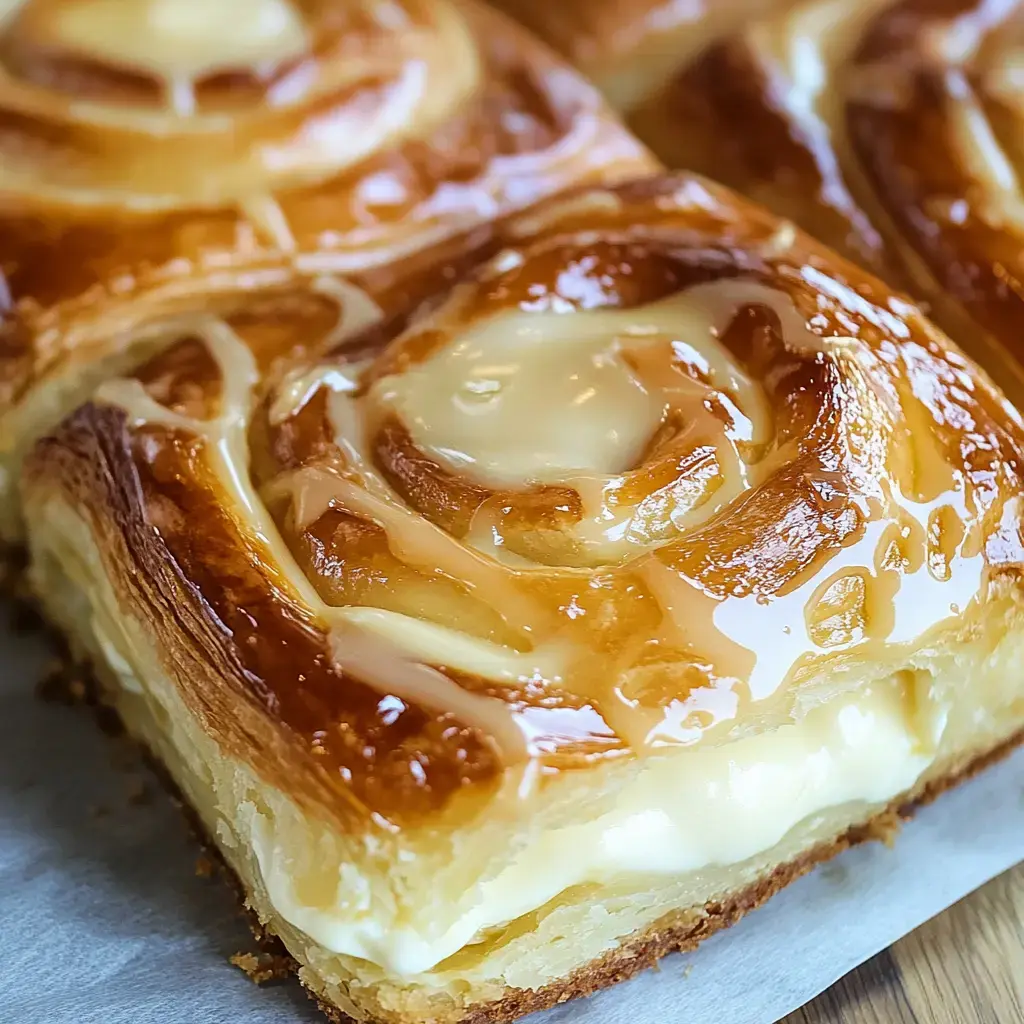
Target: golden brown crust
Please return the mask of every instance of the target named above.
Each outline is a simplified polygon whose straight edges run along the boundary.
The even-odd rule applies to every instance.
[[[742,27],[704,50],[631,114],[631,127],[669,164],[708,173],[791,219],[840,252],[929,304],[935,320],[996,377],[1015,403],[1024,401],[1024,354],[1019,341],[1024,317],[1018,255],[1024,226],[1019,175],[1020,92],[1011,68],[1024,7],[1014,2],[994,6],[974,0],[807,0]]]
[[[794,5],[795,0],[687,0],[564,0],[557,4],[536,0],[495,0],[495,5],[516,17],[605,88],[619,109],[630,109],[637,98],[665,75],[664,69],[680,68],[688,58],[721,35],[737,28],[755,17]]]
[[[110,140],[99,127],[78,124],[70,90],[83,82],[60,64],[62,41],[47,53],[59,60],[55,72],[45,79],[20,65],[0,104],[10,149],[28,160],[35,173],[6,187],[0,259],[16,316],[35,332],[60,325],[54,307],[67,302],[90,305],[165,283],[245,269],[291,253],[316,255],[318,270],[343,272],[394,258],[459,231],[587,179],[649,166],[638,146],[609,117],[593,90],[506,18],[473,0],[429,4],[403,0],[397,28],[385,29],[364,4],[301,4],[310,32],[305,51],[278,72],[311,79],[289,103],[273,94],[279,83],[262,68],[259,95],[249,96],[243,74],[220,80],[220,88],[241,90],[233,148],[224,153],[202,118],[221,113],[227,99],[168,121],[160,97],[143,100],[114,90],[101,98]],[[39,0],[5,24],[6,66],[27,45],[18,26],[34,12],[52,10],[57,25],[64,16],[52,0]],[[319,172],[312,183],[299,180],[288,146],[308,146],[303,133],[319,131],[320,149],[302,154]],[[56,146],[46,130],[72,149],[61,168],[40,157],[18,132]],[[254,197],[279,204],[284,223],[276,232],[255,215]],[[221,171],[227,183],[211,195],[186,187],[198,164],[204,191]],[[235,184],[232,170],[242,158],[266,162],[244,172],[259,179]],[[122,183],[106,179],[130,166],[133,177]],[[157,122],[152,134],[134,118],[145,115]],[[426,85],[404,80],[422,71],[432,76]],[[149,177],[159,178],[160,195],[148,196]],[[117,58],[97,54],[96,67],[108,68]],[[344,129],[323,131],[330,118],[341,119]],[[86,157],[95,148],[105,160],[96,167]],[[21,108],[37,110],[37,124],[23,117]],[[408,97],[393,111],[391,92]],[[71,175],[75,188],[67,188],[61,174]],[[275,146],[271,159],[259,147]],[[119,43],[131,55],[131,40]]]
[[[802,235],[786,232],[766,213],[699,179],[682,175],[578,194],[492,230],[461,287],[431,305],[387,348],[392,328],[375,326],[313,372],[274,386],[274,374],[257,372],[290,337],[287,318],[265,338],[266,318],[227,317],[230,333],[205,327],[139,370],[139,385],[85,407],[39,445],[28,465],[27,488],[59,495],[90,520],[119,600],[149,625],[186,702],[233,755],[247,762],[260,749],[258,772],[334,818],[385,814],[406,823],[440,812],[459,794],[488,794],[503,769],[524,753],[512,747],[523,724],[532,739],[524,755],[572,771],[643,747],[652,731],[668,742],[686,742],[753,711],[787,722],[799,685],[827,662],[837,669],[906,650],[908,645],[974,628],[995,577],[1014,579],[1024,558],[1015,505],[1024,429],[998,394],[912,307]],[[562,303],[561,324],[587,311],[639,309],[688,290],[725,301],[716,359],[732,359],[748,391],[713,390],[698,357],[672,356],[687,394],[700,400],[667,417],[636,463],[604,486],[619,508],[652,509],[656,528],[630,550],[582,557],[573,537],[584,503],[571,484],[506,490],[471,487],[403,434],[357,464],[341,448],[375,432],[356,426],[360,405],[335,422],[329,381],[358,353],[371,359],[366,381],[395,379],[428,365],[441,344],[491,317]],[[351,609],[397,615],[407,631],[425,622],[449,639],[410,683],[404,662],[345,661],[353,640]],[[466,543],[466,523],[484,509],[517,557],[537,563],[528,574]],[[515,681],[456,660],[461,643],[482,642],[491,661],[523,656],[523,624],[538,655]],[[698,506],[695,521],[666,519],[661,509],[679,492]],[[226,433],[265,394],[252,429]],[[251,354],[258,353],[254,393],[244,379]],[[546,650],[560,658],[558,676],[545,667]],[[694,710],[677,728],[679,702]]]
[[[475,0],[403,0],[393,6],[391,27],[371,15],[370,4],[289,0],[282,7],[296,10],[306,41],[279,64],[233,63],[231,27],[206,26],[181,59],[209,50],[216,31],[226,34],[220,66],[169,70],[159,63],[179,53],[170,37],[139,64],[152,40],[130,39],[116,18],[102,39],[58,0],[34,0],[0,28],[0,289],[0,459],[15,464],[27,442],[80,401],[90,386],[149,353],[125,354],[145,323],[158,318],[216,306],[225,294],[308,283],[326,274],[347,277],[389,309],[408,301],[407,282],[432,267],[441,275],[463,251],[462,233],[580,183],[615,179],[653,169],[655,161],[611,115],[596,91],[511,20]],[[197,89],[194,110],[169,110],[175,94],[160,89],[170,84]],[[0,531],[17,541],[10,510],[2,509]]]
[[[709,7],[731,7],[739,14],[742,4],[732,0],[712,4],[705,2],[682,4],[669,0],[569,0],[556,5],[530,0],[497,0],[495,5],[507,11],[556,48],[578,66],[590,72],[601,69],[602,63],[631,51],[656,28],[664,33],[683,26],[696,26],[709,15]]]
[[[868,27],[851,59],[846,109],[852,154],[896,230],[928,267],[935,281],[967,310],[981,328],[1002,341],[1019,361],[1024,359],[1020,338],[1024,317],[1019,256],[1024,234],[1018,178],[1022,155],[1015,141],[1021,122],[1020,95],[1009,71],[1024,20],[1024,4],[989,5],[976,0],[905,0],[880,14]]]
[[[896,287],[909,289],[911,281],[899,258],[857,199],[826,130],[814,115],[806,117],[793,99],[796,87],[781,77],[782,72],[757,27],[730,35],[703,50],[660,91],[631,113],[630,125],[671,167],[686,167],[717,179],[790,219],[839,252]]]

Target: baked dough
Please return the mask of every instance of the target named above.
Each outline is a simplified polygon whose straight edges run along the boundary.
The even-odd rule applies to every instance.
[[[793,6],[799,0],[557,0],[491,0],[494,5],[510,13],[562,53],[598,85],[619,111],[629,112],[654,94],[695,56],[723,36],[741,28],[752,20]]]
[[[1021,3],[987,3],[975,0],[805,0],[746,26],[709,47],[631,116],[633,128],[669,163],[710,174],[786,216],[840,252],[928,304],[930,315],[996,378],[1018,405],[1024,404],[1024,311],[1019,254],[1024,233],[1020,181],[1020,92],[1016,72],[1024,15]]]
[[[19,461],[30,442],[86,398],[95,384],[147,357],[161,341],[143,325],[177,311],[216,307],[223,293],[272,288],[327,276],[351,280],[390,309],[403,302],[402,280],[428,250],[434,263],[459,253],[461,232],[579,183],[611,180],[650,169],[654,162],[605,109],[597,93],[510,20],[472,0],[29,0],[0,5],[0,541],[16,544],[22,532],[13,491]]]
[[[1019,407],[1024,405],[1024,306],[1019,254],[1024,236],[1021,178],[1019,42],[1024,28],[1024,4],[970,0],[768,0],[733,3],[634,4],[609,0],[554,5],[544,0],[505,0],[505,6],[584,67],[624,113],[632,130],[668,165],[701,172],[759,201],[887,282],[926,303],[930,316],[1000,382]]]
[[[1021,496],[1024,424],[991,382],[907,301],[767,212],[700,178],[680,174],[558,198],[481,235],[472,266],[399,330],[344,321],[330,357],[270,378],[261,369],[309,327],[299,318],[267,337],[263,318],[207,312],[179,328],[183,339],[132,376],[112,381],[33,449],[22,478],[35,592],[130,729],[166,767],[244,885],[250,905],[301,966],[301,979],[330,1012],[369,1022],[503,1021],[625,976],[669,949],[694,945],[818,861],[1016,744],[1024,735]]]

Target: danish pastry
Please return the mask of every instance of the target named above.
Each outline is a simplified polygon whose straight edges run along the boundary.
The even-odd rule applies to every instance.
[[[760,208],[696,176],[677,174],[555,198],[480,235],[470,271],[438,280],[437,295],[397,327],[353,311],[321,344],[331,355],[268,377],[275,355],[314,333],[310,312],[280,313],[272,331],[245,306],[172,324],[180,339],[132,375],[112,380],[32,450],[23,473],[33,584],[43,606],[97,672],[105,699],[166,767],[244,885],[249,903],[300,964],[300,977],[330,1013],[383,1022],[503,1021],[610,983],[729,924],[804,871],[1014,746],[1024,735],[1021,502],[1024,423],[1000,392],[910,302]]]
[[[98,382],[151,355],[160,335],[142,329],[148,321],[218,303],[221,293],[281,286],[326,275],[349,279],[393,308],[402,279],[428,250],[436,261],[470,228],[575,185],[637,174],[654,166],[644,150],[609,114],[595,91],[510,20],[473,0],[67,0],[3,3],[0,21],[0,540],[16,543],[22,531],[14,499],[18,462],[32,440],[81,402]]]

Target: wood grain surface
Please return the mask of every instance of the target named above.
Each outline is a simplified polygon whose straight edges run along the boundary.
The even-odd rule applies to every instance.
[[[784,1024],[1024,1024],[1024,864],[977,891],[847,976],[820,997],[784,1020]]]

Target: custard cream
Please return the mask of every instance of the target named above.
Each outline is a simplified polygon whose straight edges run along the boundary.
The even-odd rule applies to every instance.
[[[469,881],[462,901],[414,909],[397,905],[386,911],[368,898],[371,884],[352,864],[339,863],[333,906],[311,906],[297,894],[308,890],[273,836],[266,819],[259,819],[252,839],[269,897],[280,916],[332,952],[366,959],[399,976],[424,975],[482,934],[536,910],[573,886],[609,884],[633,877],[676,876],[713,866],[738,864],[773,847],[803,820],[848,803],[884,804],[911,787],[932,762],[944,725],[942,714],[934,714],[926,731],[910,723],[896,687],[884,687],[837,699],[808,713],[801,722],[714,748],[686,750],[651,759],[620,793],[613,810],[591,822],[541,832],[496,875]]]

